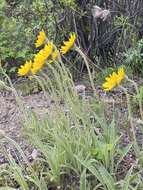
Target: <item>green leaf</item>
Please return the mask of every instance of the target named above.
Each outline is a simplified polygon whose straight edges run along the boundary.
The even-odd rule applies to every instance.
[[[97,178],[102,185],[107,187],[107,189],[112,190],[116,190],[115,187],[115,182],[113,178],[105,168],[105,167],[96,161],[97,160],[91,159],[87,161],[86,162],[80,159],[75,155],[75,158],[86,168]]]
[[[124,181],[123,190],[129,190],[130,180],[132,178],[132,174],[131,176],[133,169],[134,166],[132,166],[127,173],[125,179],[124,177]]]
[[[80,177],[80,190],[87,190],[87,186],[86,173],[87,169],[84,169]]]

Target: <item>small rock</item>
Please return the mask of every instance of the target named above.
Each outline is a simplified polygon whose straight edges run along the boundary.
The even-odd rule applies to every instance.
[[[75,89],[77,93],[81,93],[85,92],[86,87],[83,85],[79,85],[75,86]]]
[[[5,132],[2,130],[0,130],[0,139],[5,137]]]
[[[36,159],[38,155],[38,152],[35,148],[32,152],[31,156],[34,161]]]

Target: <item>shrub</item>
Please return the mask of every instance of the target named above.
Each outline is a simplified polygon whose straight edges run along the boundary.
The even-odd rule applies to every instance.
[[[53,31],[55,31],[54,19],[53,18],[57,16],[55,12],[54,17],[51,11],[53,7],[53,3],[50,1],[46,3],[44,0],[42,1],[37,0],[30,2],[32,1],[23,1],[21,2],[19,1],[15,3],[11,3],[7,1],[3,0],[1,0],[0,3],[0,22],[1,26],[0,31],[1,35],[0,36],[0,57],[7,72],[14,75],[16,72],[16,67],[27,58],[31,58],[32,54],[33,51],[34,54],[34,41],[30,40],[38,33],[41,28],[46,29],[48,28],[48,35],[52,40],[53,35]]]
[[[138,41],[135,47],[128,49],[126,53],[125,52],[126,64],[131,67],[135,74],[136,73],[141,74],[142,77],[143,75],[143,52],[142,54],[143,48],[143,39],[142,39]]]

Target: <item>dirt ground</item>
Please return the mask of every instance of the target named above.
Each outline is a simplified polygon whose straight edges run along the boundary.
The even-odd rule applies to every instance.
[[[9,137],[17,142],[23,150],[25,154],[29,157],[33,150],[28,144],[25,139],[23,139],[21,135],[22,127],[21,123],[20,122],[21,113],[19,107],[16,102],[15,97],[10,93],[0,93],[0,130],[3,134],[3,132]],[[40,92],[36,94],[33,94],[22,97],[22,100],[24,104],[27,108],[32,110],[40,114],[44,114],[44,113],[48,112],[49,108],[51,104],[48,100],[44,98],[44,96],[42,92]],[[2,143],[1,138],[0,140],[0,146],[5,147],[15,158],[16,156],[15,148],[6,143]],[[1,164],[7,161],[6,160],[3,155],[3,150],[1,147],[0,154],[0,164]]]

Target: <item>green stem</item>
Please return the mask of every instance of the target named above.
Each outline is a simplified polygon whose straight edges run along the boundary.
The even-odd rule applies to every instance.
[[[133,118],[132,115],[131,105],[130,101],[130,97],[127,91],[127,89],[121,86],[120,87],[124,92],[126,96],[127,100],[128,113],[128,117],[130,124],[132,132],[131,137],[134,143],[134,150],[136,154],[138,154],[140,150],[138,145],[137,142],[135,129],[132,118]]]
[[[134,83],[134,81],[130,79],[126,76],[126,79],[134,85],[138,98],[139,106],[140,114],[142,121],[143,119],[143,111],[142,104],[139,91],[138,87],[136,83],[135,81]]]
[[[94,80],[93,80],[89,65],[88,60],[87,62],[87,57],[82,51],[79,47],[75,46],[75,50],[80,54],[84,61],[87,68],[88,73],[91,84],[93,91],[95,97],[96,95],[96,98],[100,99],[99,98],[96,91],[94,84]]]

